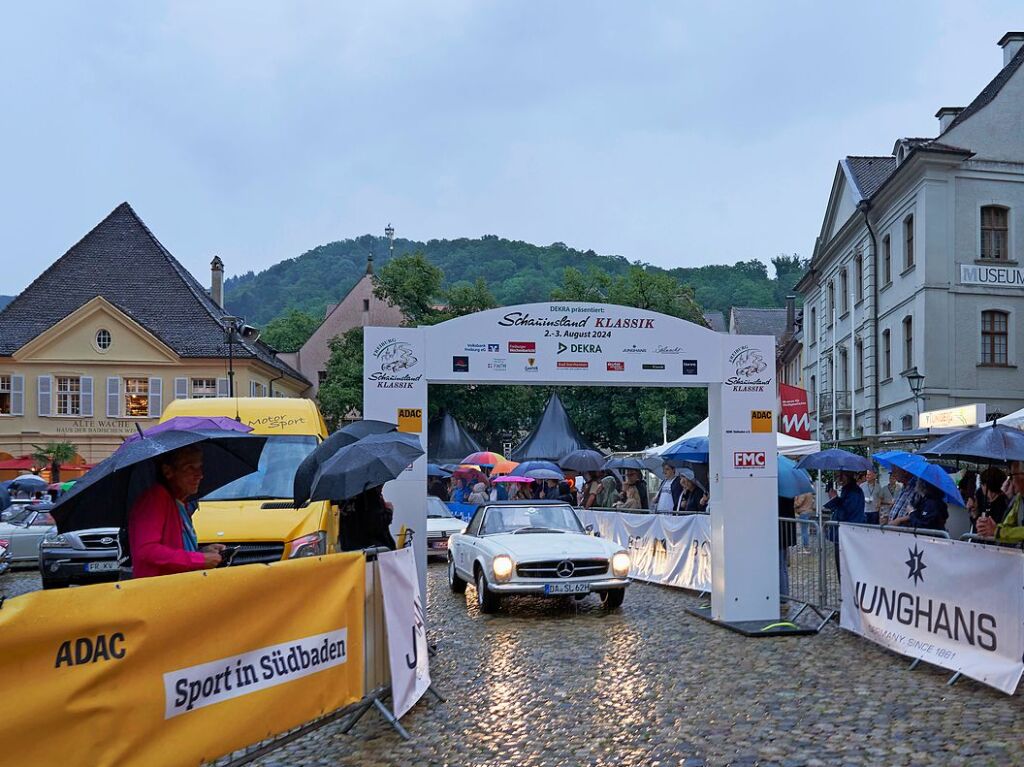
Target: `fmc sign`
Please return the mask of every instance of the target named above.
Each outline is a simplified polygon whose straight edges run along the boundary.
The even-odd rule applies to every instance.
[[[426,421],[406,414],[427,411],[427,383],[695,387],[708,388],[710,425],[710,501],[712,565],[712,618],[724,621],[773,620],[778,617],[776,443],[774,428],[776,396],[774,337],[720,334],[674,317],[623,306],[568,302],[504,307],[461,317],[431,327],[407,328],[366,327],[364,335],[364,417],[402,424],[403,430],[418,434],[426,448]],[[384,489],[395,507],[394,524],[412,529],[422,593],[426,593],[426,455]]]

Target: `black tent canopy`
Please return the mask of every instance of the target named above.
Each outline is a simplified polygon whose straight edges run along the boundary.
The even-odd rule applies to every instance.
[[[509,459],[519,462],[530,460],[547,460],[557,462],[571,452],[583,449],[595,450],[594,446],[582,437],[566,411],[557,394],[552,394],[539,421],[532,431],[512,452]]]
[[[464,458],[472,453],[480,451],[481,447],[478,443],[447,410],[443,412],[428,425],[428,460],[433,463],[444,464],[461,463]]]

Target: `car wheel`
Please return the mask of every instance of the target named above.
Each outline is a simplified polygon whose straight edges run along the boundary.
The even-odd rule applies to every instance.
[[[601,592],[601,598],[602,606],[608,611],[619,609],[623,603],[625,594],[625,589],[613,589]]]
[[[451,591],[456,594],[462,594],[465,592],[467,584],[457,573],[453,559],[449,556],[448,565],[448,580]]]
[[[496,612],[499,606],[499,599],[498,595],[490,591],[488,587],[486,578],[482,570],[478,570],[476,579],[477,599],[477,603],[479,608],[482,613],[492,613]]]

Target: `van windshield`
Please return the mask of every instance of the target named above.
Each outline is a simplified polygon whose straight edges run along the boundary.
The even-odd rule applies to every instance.
[[[258,471],[240,478],[210,493],[201,500],[210,501],[223,501],[289,499],[293,498],[293,484],[295,473],[300,463],[317,446],[317,437],[286,435],[268,437],[260,458]]]

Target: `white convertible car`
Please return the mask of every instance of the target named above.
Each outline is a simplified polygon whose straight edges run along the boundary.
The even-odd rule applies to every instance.
[[[452,592],[463,593],[469,581],[476,585],[478,605],[483,613],[496,611],[503,595],[528,594],[551,596],[573,595],[581,598],[592,592],[599,594],[606,609],[616,609],[622,604],[630,568],[630,560],[626,551],[617,544],[591,535],[581,523],[573,508],[566,503],[537,501],[494,502],[480,506],[464,532],[449,537],[448,576]]]

